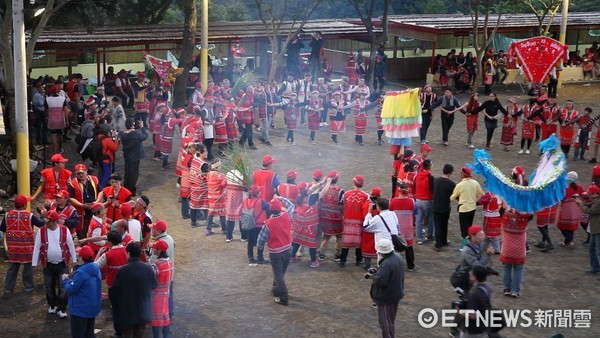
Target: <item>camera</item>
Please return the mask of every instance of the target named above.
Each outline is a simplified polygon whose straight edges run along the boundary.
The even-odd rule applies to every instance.
[[[133,127],[135,128],[133,129],[141,129],[140,121],[138,120],[139,121],[134,121]]]
[[[377,272],[377,268],[369,268],[365,274],[363,276],[364,279],[369,279],[373,276],[371,275]]]
[[[467,302],[465,298],[465,293],[463,289],[459,287],[457,287],[453,290],[458,294],[459,298],[458,300],[452,300],[451,303],[451,308],[454,309],[465,309],[467,305]]]
[[[112,196],[108,196],[107,199],[112,199],[115,197],[111,195]]]
[[[108,107],[109,103],[109,101],[107,100],[101,100],[98,106],[98,110],[101,111],[102,111]]]

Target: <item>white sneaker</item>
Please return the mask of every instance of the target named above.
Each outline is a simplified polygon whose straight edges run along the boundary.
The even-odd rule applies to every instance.
[[[467,147],[470,149],[474,149],[475,147],[475,146],[471,144]]]
[[[48,309],[48,313],[51,314],[55,314],[57,312],[57,308],[55,305],[54,307],[50,306]]]
[[[530,154],[530,150],[526,150],[525,153],[526,154]]]
[[[323,122],[324,127],[325,126],[326,126],[330,125],[326,122]]]
[[[68,316],[66,312],[62,311],[58,311],[57,313],[60,318],[63,319],[67,318]]]
[[[226,243],[229,243],[233,240],[230,239],[226,239]]]
[[[522,149],[517,153],[519,154],[523,154],[524,152],[524,150]]]

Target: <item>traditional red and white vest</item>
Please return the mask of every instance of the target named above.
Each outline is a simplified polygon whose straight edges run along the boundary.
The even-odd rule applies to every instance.
[[[356,99],[354,102],[353,116],[356,118],[364,117],[364,118],[368,117],[368,112],[367,110],[361,111],[360,110],[370,103],[367,99]]]
[[[59,214],[60,220],[65,221],[71,217],[73,213],[77,210],[76,209],[73,205],[66,205],[63,209],[59,211],[59,207],[57,203],[53,202],[50,206],[49,210],[51,210],[55,211]],[[76,229],[70,229],[70,234],[75,234]],[[80,218],[80,222],[83,217],[81,215]]]
[[[61,190],[67,190],[69,182],[71,178],[71,171],[64,169],[60,169],[57,176],[53,168],[48,168],[41,171],[41,174],[44,179],[44,189],[45,199],[52,201],[56,199],[55,195]]]
[[[288,213],[282,211],[279,215],[271,217],[265,221],[265,225],[269,231],[269,237],[267,241],[270,253],[280,253],[290,249],[291,248],[292,238],[291,232],[292,222],[291,218]]]
[[[574,109],[573,108],[570,112],[567,108],[563,108],[561,111],[561,118],[563,122],[561,123],[566,123],[571,122],[576,119],[578,118],[578,114],[580,114]],[[570,124],[566,126],[561,126],[561,129],[566,130],[574,130],[575,128],[575,124]]]
[[[67,244],[67,237],[66,237],[69,232],[68,228],[62,225],[58,225],[59,231],[60,231],[59,238],[59,246],[61,250],[65,264],[68,265],[70,262],[71,257],[69,251]],[[39,259],[43,267],[46,267],[47,260],[48,238],[47,230],[47,226],[42,226],[39,231],[40,231],[41,246],[40,250]]]
[[[73,189],[74,193],[74,197],[78,202],[83,203],[83,192],[85,188],[76,178],[71,180],[70,185]],[[92,175],[88,175],[88,179],[91,183],[94,190],[94,200],[98,197],[98,178]],[[81,231],[83,228],[83,221],[85,210],[83,207],[75,207],[80,217],[79,223],[76,229],[77,231]]]
[[[88,238],[93,237],[93,233],[95,229],[100,228],[101,232],[100,236],[104,236],[107,234],[107,230],[105,226],[102,224],[101,219],[100,219],[95,216],[90,220],[90,222],[87,235]],[[103,246],[97,245],[93,242],[88,242],[88,244],[94,251],[95,252],[96,252]]]
[[[266,201],[266,202],[270,202],[274,195],[273,178],[274,180],[275,174],[273,171],[266,169],[255,170],[253,177],[253,183],[263,188],[262,193],[262,199]]]
[[[18,263],[31,263],[35,239],[33,228],[31,223],[32,213],[25,210],[10,210],[5,214],[6,230],[5,236],[7,249],[8,259],[9,262]]]
[[[127,188],[123,187],[120,188],[118,195],[115,196],[114,191],[114,186],[109,186],[103,189],[104,197],[108,199],[108,196],[112,196],[117,199],[118,203],[121,204],[125,203],[131,196],[131,192]],[[105,221],[108,227],[115,221],[122,219],[122,216],[119,208],[115,208],[111,203],[106,209],[106,217]]]
[[[117,270],[121,267],[127,264],[128,260],[126,252],[126,247],[122,245],[110,248],[105,254],[107,271],[106,278],[106,285],[110,288],[114,282],[116,275]]]
[[[240,122],[244,124],[253,124],[253,117],[252,108],[254,104],[254,94],[250,94],[244,93],[239,103],[239,108],[249,109],[245,111],[238,111],[237,117]]]
[[[298,188],[296,184],[285,183],[281,183],[277,188],[279,196],[283,197],[289,200],[295,204],[296,204],[299,196],[299,192]]]

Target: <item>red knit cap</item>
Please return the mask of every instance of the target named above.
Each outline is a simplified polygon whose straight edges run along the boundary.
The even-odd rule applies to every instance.
[[[473,225],[468,229],[468,233],[470,237],[477,235],[483,229],[478,225]]]

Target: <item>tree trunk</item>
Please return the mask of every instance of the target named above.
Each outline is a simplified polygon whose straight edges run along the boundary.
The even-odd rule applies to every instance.
[[[279,43],[276,36],[275,38],[271,37],[270,40],[272,52],[271,55],[271,63],[268,76],[269,83],[275,78],[279,65],[280,56],[279,49]]]
[[[173,107],[185,107],[187,104],[187,96],[186,92],[190,69],[193,67],[193,61],[192,59],[195,46],[195,42],[197,22],[197,10],[195,0],[186,0],[184,10],[185,20],[182,45],[182,48],[179,59],[179,65],[184,69],[175,82],[174,91]]]
[[[374,88],[374,73],[375,57],[378,45],[378,40],[373,33],[371,37],[370,37],[371,43],[370,48],[370,52],[369,65],[368,70],[366,76],[366,81],[367,86],[369,86],[371,90]]]
[[[484,53],[485,52],[481,49],[476,49],[477,59],[477,75],[474,80],[475,80],[472,88],[472,92],[474,93],[478,92],[478,88],[480,87],[482,83],[482,79],[484,78],[483,69],[482,64],[483,66],[483,62],[482,57]]]

